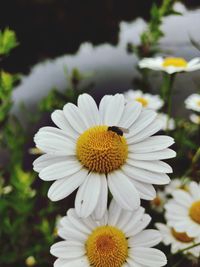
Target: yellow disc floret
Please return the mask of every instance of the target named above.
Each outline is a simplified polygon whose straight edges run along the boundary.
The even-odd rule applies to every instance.
[[[164,59],[163,63],[163,67],[167,67],[174,66],[172,67],[182,68],[187,67],[187,63],[188,64],[186,60],[182,58],[181,58],[168,57]]]
[[[87,256],[91,266],[98,267],[121,267],[126,260],[126,259],[128,255],[128,243],[126,238],[123,232],[117,228],[112,226],[100,226],[102,227],[97,227],[91,234],[86,242],[86,246]]]
[[[193,241],[195,239],[190,237],[185,233],[183,232],[178,232],[174,230],[176,229],[172,228],[171,233],[172,231],[172,234],[175,238],[176,239],[181,242],[185,243],[189,243]]]
[[[90,171],[107,174],[108,173],[118,169],[125,163],[127,157],[128,151],[128,147],[125,138],[112,131],[108,131],[108,126],[95,126],[87,130],[78,138],[76,150],[77,152],[77,157],[84,167],[85,167]]]
[[[194,202],[190,208],[189,213],[189,214],[193,221],[194,221],[199,224],[200,224],[200,201],[196,201],[198,202]]]
[[[146,107],[148,105],[148,101],[144,98],[142,97],[138,97],[137,96],[136,101],[141,103],[143,107]]]

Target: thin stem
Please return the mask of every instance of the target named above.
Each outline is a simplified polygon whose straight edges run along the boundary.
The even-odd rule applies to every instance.
[[[200,242],[198,243],[197,243],[186,248],[178,251],[180,252],[178,253],[181,253],[193,248],[198,247],[196,246],[200,246]]]

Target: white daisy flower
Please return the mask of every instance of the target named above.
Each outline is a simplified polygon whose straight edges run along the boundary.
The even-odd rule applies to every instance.
[[[78,97],[78,107],[70,103],[65,105],[63,110],[56,110],[52,115],[52,120],[60,128],[48,127],[44,127],[39,130],[34,139],[37,147],[45,153],[34,162],[34,170],[39,172],[39,177],[46,181],[56,180],[50,188],[48,194],[49,198],[53,201],[57,201],[66,197],[79,187],[75,201],[75,207],[76,211],[80,217],[86,217],[90,215],[96,207],[98,211],[97,214],[100,218],[105,212],[107,205],[108,188],[117,202],[123,208],[129,210],[133,210],[139,207],[140,203],[140,198],[148,200],[152,200],[156,194],[155,190],[152,184],[168,184],[170,180],[167,174],[172,172],[172,167],[160,160],[171,158],[175,156],[175,152],[167,148],[174,143],[173,138],[166,136],[151,136],[161,129],[162,124],[157,118],[156,112],[142,108],[141,104],[137,102],[132,102],[125,105],[124,95],[118,94],[111,96],[105,96],[101,101],[98,109],[95,102],[92,97],[87,94],[84,94]],[[119,127],[127,128],[130,133],[124,133]]]
[[[190,120],[194,123],[198,125],[200,125],[200,115],[195,114],[191,114],[190,116]]]
[[[62,227],[58,230],[59,236],[65,240],[53,245],[50,250],[51,254],[58,258],[54,263],[54,267],[69,267],[73,266],[80,267],[98,267],[102,266],[107,267],[144,267],[163,266],[167,264],[166,256],[159,250],[152,247],[158,244],[161,240],[161,236],[159,231],[150,229],[144,230],[151,220],[150,216],[144,213],[144,209],[141,207],[137,210],[133,212],[123,210],[117,205],[115,201],[112,201],[108,210],[101,221],[95,221],[91,215],[87,219],[79,218],[74,209],[70,209],[65,217],[61,221]]]
[[[200,94],[193,94],[189,96],[185,101],[186,108],[197,112],[200,112]]]
[[[174,130],[175,128],[175,122],[173,118],[169,118],[167,114],[161,113],[160,114],[159,112],[158,117],[163,123],[163,125],[162,130],[166,131],[167,130]]]
[[[177,179],[170,180],[172,181],[166,186],[165,186],[164,190],[165,194],[170,195],[172,195],[173,192],[178,189],[186,191],[189,191],[188,184],[190,180],[188,179],[190,178],[180,179],[177,178]]]
[[[167,57],[165,58],[161,57],[157,57],[155,58],[146,58],[142,59],[139,63],[139,67],[142,68],[146,68],[154,70],[167,72],[168,74],[172,74],[178,72],[189,72],[193,71],[198,70],[200,69],[200,58],[195,58],[189,61],[187,61],[183,58],[173,57]]]
[[[193,237],[200,237],[200,185],[195,182],[191,182],[188,186],[189,188],[189,192],[182,190],[175,190],[172,194],[173,198],[165,205],[166,213],[166,218],[168,222],[168,225],[172,227],[178,232],[183,232],[187,234],[188,236]]]
[[[148,108],[154,110],[159,110],[164,104],[163,100],[161,99],[159,95],[153,95],[148,93],[144,93],[140,90],[133,90],[131,89],[124,93],[125,99],[128,101],[126,102],[133,101],[137,101],[142,104],[143,107]]]
[[[160,223],[156,223],[156,226],[160,232],[162,236],[162,241],[166,246],[171,245],[171,253],[174,254],[180,251],[190,247],[194,245],[199,243],[200,239],[200,238],[197,238],[189,237],[186,233],[182,232],[177,232],[172,228],[167,225]],[[200,253],[200,246],[196,246],[196,247],[186,250],[182,253],[187,254],[191,254],[195,257],[199,257]]]

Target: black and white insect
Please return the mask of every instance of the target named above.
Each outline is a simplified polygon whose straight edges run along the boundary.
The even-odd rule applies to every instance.
[[[115,133],[120,136],[123,136],[124,133],[129,133],[129,130],[128,129],[116,126],[109,126],[108,129],[108,131],[111,131]]]

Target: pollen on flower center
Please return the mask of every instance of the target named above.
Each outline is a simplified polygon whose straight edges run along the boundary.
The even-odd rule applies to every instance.
[[[126,260],[126,259],[128,255],[128,243],[126,238],[123,232],[115,227],[111,226],[100,226],[102,227],[97,227],[91,234],[86,242],[86,248],[87,256],[91,266],[98,267],[121,267]]]
[[[189,213],[189,214],[193,221],[194,221],[199,224],[200,224],[200,201],[196,201],[198,202],[194,202],[190,208]]]
[[[171,231],[173,236],[179,241],[185,243],[189,243],[193,241],[195,239],[190,237],[185,233],[183,232],[176,232],[174,228],[172,228]]]
[[[148,101],[144,98],[142,97],[138,97],[137,96],[136,101],[141,103],[143,107],[146,107],[148,105]]]
[[[187,62],[186,60],[182,58],[178,58],[168,57],[169,58],[165,58],[165,60],[163,62],[163,67],[167,67],[171,66],[176,67],[186,67],[188,63]]]
[[[83,133],[78,139],[76,149],[77,157],[84,167],[85,167],[90,171],[101,173],[105,173],[106,174],[115,170],[119,168],[124,164],[127,157],[128,152],[128,148],[126,140],[123,136],[119,136],[116,132],[108,131],[108,126],[96,126],[91,128],[90,128]]]

